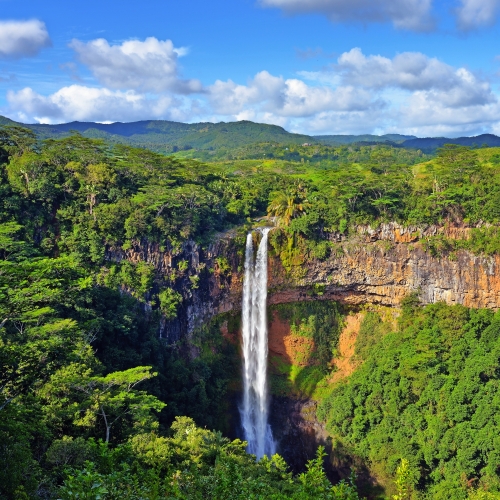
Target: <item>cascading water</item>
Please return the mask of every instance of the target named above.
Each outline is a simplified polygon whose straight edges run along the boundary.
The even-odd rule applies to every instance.
[[[248,443],[247,451],[259,459],[266,455],[270,457],[274,454],[276,448],[268,418],[269,403],[267,388],[267,367],[268,345],[267,320],[267,243],[269,228],[264,228],[262,232],[262,238],[258,248],[257,255],[254,264],[253,239],[251,233],[247,235],[246,245],[242,313],[243,361],[243,401],[240,410],[243,430],[245,439]]]

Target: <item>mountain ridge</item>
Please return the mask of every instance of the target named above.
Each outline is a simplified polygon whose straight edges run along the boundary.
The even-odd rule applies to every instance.
[[[363,134],[359,135],[323,135],[311,136],[315,139],[324,144],[349,144],[359,142],[384,142],[388,141],[397,143],[401,143],[410,139],[417,139],[417,137],[412,135],[392,134],[377,135],[371,134]]]
[[[417,138],[408,140],[403,143],[404,147],[426,150],[434,150],[446,144],[454,144],[466,146],[477,147],[481,146],[485,144],[489,147],[493,147],[500,146],[500,137],[493,134],[481,134],[476,136],[452,138],[441,137],[433,138]]]
[[[393,134],[376,135],[372,134],[350,135],[311,135],[292,133],[277,125],[258,123],[246,120],[234,122],[202,122],[190,124],[165,120],[144,120],[133,122],[124,122],[104,123],[75,121],[61,124],[24,124],[0,115],[0,126],[16,125],[26,127],[34,131],[40,139],[55,139],[65,137],[76,131],[89,138],[99,138],[114,143],[121,143],[151,149],[158,152],[169,153],[182,149],[210,150],[250,145],[255,143],[272,142],[282,144],[320,144],[330,146],[337,146],[353,144],[386,144],[396,147],[419,149],[430,153],[446,144],[455,144],[476,147],[485,144],[490,147],[500,146],[500,137],[493,134],[481,134],[477,136],[452,138],[440,137],[419,138],[411,135]]]

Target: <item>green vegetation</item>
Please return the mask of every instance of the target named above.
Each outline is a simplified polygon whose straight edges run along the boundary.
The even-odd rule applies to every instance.
[[[285,268],[299,279],[303,262],[310,257],[324,259],[341,250],[328,236],[334,233],[348,236],[357,225],[369,225],[375,227],[384,222],[397,222],[404,226],[449,225],[468,225],[473,227],[467,240],[451,241],[440,235],[424,242],[424,247],[434,254],[453,251],[463,248],[478,254],[490,255],[498,251],[498,225],[500,221],[500,171],[496,160],[498,153],[497,148],[473,150],[463,146],[447,145],[440,150],[434,160],[414,165],[397,163],[389,148],[380,146],[373,148],[369,157],[359,164],[353,163],[327,169],[308,167],[299,174],[295,173],[289,176],[287,185],[271,192],[268,213],[278,218],[279,230],[270,235],[270,242],[275,253],[280,256]]]
[[[42,498],[249,498],[294,498],[357,499],[356,489],[345,482],[333,487],[323,473],[321,452],[303,475],[292,478],[281,456],[258,462],[244,452],[244,443],[225,440],[219,432],[228,428],[228,389],[239,369],[236,347],[221,336],[219,318],[190,337],[169,345],[158,336],[163,321],[175,319],[187,291],[197,288],[206,269],[200,268],[193,274],[188,261],[181,257],[181,247],[189,237],[200,243],[210,241],[212,234],[265,210],[272,183],[243,179],[241,184],[226,179],[220,169],[166,157],[121,145],[113,146],[77,135],[39,143],[30,131],[14,127],[0,130],[0,416],[0,499]],[[143,240],[169,250],[174,260],[171,274],[159,278],[150,264],[123,259],[123,251],[134,250]],[[232,271],[226,258],[216,260],[217,271],[226,277]],[[242,197],[231,198],[232,185]]]
[[[363,143],[349,145],[321,143],[309,143],[299,144],[291,141],[283,143],[276,141],[269,141],[229,147],[221,147],[212,150],[200,149],[191,149],[174,152],[176,157],[195,158],[205,161],[216,162],[224,162],[225,166],[237,167],[239,161],[259,160],[260,162],[275,161],[288,162],[283,165],[284,168],[297,168],[303,171],[310,164],[323,169],[346,163],[363,163],[370,159],[373,150],[383,150],[398,163],[412,164],[431,157],[417,150],[399,148],[389,144],[377,144],[367,145]],[[295,167],[289,163],[296,163]],[[245,163],[239,165],[244,167]]]
[[[311,339],[314,343],[314,350],[307,361],[318,365],[324,369],[327,369],[329,363],[336,354],[337,347],[340,331],[342,324],[342,312],[338,303],[327,301],[313,301],[291,304],[283,304],[271,307],[270,312],[276,311],[279,317],[290,322],[291,328],[291,334]]]
[[[420,139],[416,138],[404,142],[404,147],[419,149],[429,152],[433,152],[447,144],[451,143],[456,145],[470,147],[476,149],[486,147],[500,147],[500,137],[490,134],[482,134],[482,135],[471,137],[461,137],[453,139],[449,139],[441,137],[439,138],[424,138]]]
[[[369,145],[384,144],[433,153],[445,144],[450,143],[476,148],[487,146],[492,147],[500,147],[500,138],[491,134],[484,134],[474,137],[462,137],[454,139],[441,138],[417,138],[413,136],[397,134],[373,135],[369,134],[357,135],[330,135],[312,136],[290,133],[277,126],[246,121],[223,123],[196,123],[190,124],[159,120],[150,120],[128,123],[119,122],[108,124],[89,122],[75,122],[54,125],[40,124],[24,125],[0,115],[0,125],[15,126],[22,126],[35,132],[40,139],[60,139],[70,136],[76,131],[88,138],[105,140],[110,143],[123,144],[145,148],[161,153],[192,152],[203,155],[217,154],[223,150],[226,155],[236,148],[261,143],[283,144],[287,146],[301,144],[337,146],[346,145]],[[210,156],[199,156],[200,159],[207,160]]]
[[[118,123],[106,124],[87,122],[75,122],[57,125],[24,125],[0,116],[0,125],[15,126],[20,126],[31,129],[41,140],[66,138],[77,132],[90,139],[100,139],[112,144],[121,144],[144,148],[161,153],[170,153],[179,151],[202,150],[209,152],[221,149],[229,149],[245,145],[269,141],[282,144],[299,144],[315,141],[311,136],[289,133],[279,126],[255,123],[249,121],[187,124],[176,122],[157,120],[151,120],[129,123]]]
[[[173,498],[189,500],[206,499],[234,499],[263,498],[277,500],[307,500],[313,498],[323,500],[355,500],[359,498],[353,485],[343,481],[332,487],[323,470],[323,448],[318,449],[317,457],[308,463],[306,471],[295,478],[287,471],[287,465],[279,455],[263,459],[258,463],[245,452],[245,444],[237,440],[232,442],[217,433],[201,429],[189,418],[181,417],[176,419],[171,428],[171,437],[162,437],[152,434],[139,434],[127,443],[111,449],[103,444],[70,441],[53,443],[51,462],[57,464],[66,461],[67,466],[64,470],[65,481],[57,492],[63,500],[78,498],[123,498],[132,500],[147,498]],[[75,456],[80,464],[75,468]]]
[[[396,134],[385,134],[380,136],[369,134],[365,134],[361,135],[330,135],[316,136],[316,139],[321,143],[333,145],[366,142],[387,142],[402,143],[406,140],[415,139],[415,136]]]
[[[0,498],[62,497],[58,489],[69,473],[63,467],[76,464],[84,472],[70,472],[94,485],[90,471],[102,454],[109,463],[106,474],[117,473],[131,461],[120,458],[124,448],[138,434],[164,433],[177,415],[191,415],[199,425],[225,430],[227,423],[226,390],[235,366],[226,360],[235,359],[234,348],[207,334],[199,338],[204,347],[195,359],[188,356],[182,342],[170,347],[158,337],[162,316],[173,318],[183,296],[171,286],[154,293],[154,272],[149,263],[110,259],[106,252],[137,245],[135,236],[155,238],[172,249],[180,246],[186,237],[207,238],[217,227],[224,228],[224,218],[218,210],[220,195],[203,187],[219,178],[209,168],[193,171],[190,162],[183,163],[144,151],[121,146],[115,148],[78,136],[39,144],[31,132],[16,127],[0,130],[0,396]],[[149,298],[153,311],[143,307]],[[170,282],[175,288],[177,276]]]
[[[0,125],[23,126],[35,132],[40,139],[60,139],[70,136],[76,131],[88,138],[105,140],[111,143],[117,143],[146,148],[159,152],[198,151],[212,153],[221,150],[229,151],[242,146],[268,142],[276,144],[296,144],[325,142],[334,145],[364,141],[381,141],[392,140],[397,142],[413,136],[401,136],[394,134],[383,136],[321,136],[315,137],[290,133],[277,126],[244,121],[225,123],[202,123],[188,124],[176,122],[151,120],[129,123],[118,123],[106,124],[87,122],[78,122],[56,125],[22,125],[0,115]]]
[[[472,310],[459,306],[432,305],[422,308],[415,305],[415,301],[407,300],[397,330],[377,338],[368,346],[366,333],[373,328],[381,328],[373,313],[365,317],[363,344],[358,354],[364,361],[360,368],[345,382],[333,389],[320,405],[318,416],[326,421],[328,430],[335,439],[354,454],[363,458],[386,485],[390,485],[394,476],[398,477],[396,498],[467,499],[469,493],[475,498],[481,498],[481,491],[473,493],[473,488],[486,491],[495,499],[500,495],[500,481],[498,476],[499,424],[496,416],[500,408],[499,392],[500,354],[500,315],[487,310]]]
[[[448,222],[498,222],[500,214],[496,208],[499,197],[499,173],[496,165],[491,161],[492,155],[497,150],[486,150],[480,154],[467,148],[453,145],[441,149],[436,160],[413,166],[399,163],[388,148],[380,147],[372,149],[370,156],[360,164],[353,163],[324,171],[317,169],[304,176],[305,180],[301,182],[301,188],[310,205],[306,213],[290,224],[290,229],[307,237],[319,236],[321,232],[345,230],[355,223],[376,224],[382,221],[397,221],[404,224],[436,224]]]
[[[320,398],[326,386],[332,370],[331,361],[336,356],[340,331],[342,324],[342,311],[337,303],[328,301],[312,301],[277,305],[268,307],[269,318],[276,318],[290,324],[290,335],[306,339],[297,348],[293,358],[288,361],[278,358],[272,359],[272,368],[270,382],[271,390],[274,394],[304,397]]]
[[[182,301],[182,297],[179,293],[174,290],[170,288],[166,288],[159,293],[158,296],[160,304],[160,309],[167,319],[172,319],[176,317],[177,313],[177,309],[179,305]]]
[[[468,237],[464,239],[455,239],[449,238],[443,235],[438,235],[429,237],[423,240],[424,249],[434,256],[445,256],[452,257],[457,250],[464,249],[478,255],[484,255],[489,256],[500,253],[500,228],[496,226],[486,226],[479,228],[472,228],[469,233]]]
[[[330,484],[323,473],[321,450],[302,475],[292,477],[279,456],[256,463],[239,441],[228,442],[220,433],[228,431],[228,400],[240,371],[237,347],[221,333],[222,322],[235,323],[235,318],[220,317],[198,329],[190,338],[161,338],[166,323],[175,325],[194,293],[206,293],[206,278],[213,272],[223,285],[231,278],[233,261],[220,255],[210,270],[191,261],[189,247],[209,245],[216,233],[249,226],[254,219],[270,213],[280,226],[270,234],[270,246],[293,276],[302,277],[307,258],[325,259],[342,251],[336,236],[350,234],[356,224],[477,224],[464,241],[435,237],[424,243],[430,253],[451,255],[460,248],[488,255],[499,253],[500,150],[444,146],[434,160],[418,151],[385,145],[306,146],[277,127],[236,124],[237,142],[228,130],[227,143],[220,139],[225,124],[175,127],[170,132],[186,138],[186,128],[201,141],[200,149],[214,146],[214,162],[202,163],[186,157],[192,149],[166,156],[124,144],[117,132],[110,142],[74,134],[40,141],[33,131],[10,124],[0,129],[0,464],[0,497],[8,499],[45,498],[308,498],[358,499],[351,483]],[[497,314],[435,305],[422,309],[407,301],[396,333],[373,312],[366,315],[354,354],[362,365],[342,387],[328,386],[341,324],[341,310],[329,302],[312,302],[274,309],[292,322],[292,334],[304,340],[304,351],[292,363],[277,363],[271,384],[276,392],[323,398],[320,415],[335,439],[354,455],[363,459],[386,485],[394,484],[395,498],[489,498],[499,490],[496,422],[498,383]],[[163,275],[144,259],[147,252],[167,252],[172,264]],[[312,287],[311,296],[322,297],[324,285]],[[168,127],[162,129],[150,146],[157,145]],[[235,256],[241,249],[241,237],[235,237]],[[268,133],[282,135],[283,142],[268,137]]]

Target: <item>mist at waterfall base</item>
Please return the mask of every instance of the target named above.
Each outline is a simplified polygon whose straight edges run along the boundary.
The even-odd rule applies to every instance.
[[[247,449],[248,453],[255,454],[258,460],[265,455],[271,457],[276,451],[276,446],[268,420],[269,404],[267,381],[268,336],[267,327],[267,244],[269,228],[263,228],[262,236],[254,262],[253,236],[249,232],[246,242],[242,310],[243,387],[243,399],[240,409],[241,423],[245,439],[248,444]]]

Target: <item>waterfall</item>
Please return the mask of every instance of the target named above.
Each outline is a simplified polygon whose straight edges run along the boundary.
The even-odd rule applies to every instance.
[[[268,419],[269,405],[267,387],[267,367],[268,345],[267,322],[267,243],[269,228],[264,228],[262,232],[262,238],[258,248],[257,255],[254,263],[253,239],[251,233],[247,235],[245,257],[242,314],[243,360],[243,400],[240,410],[243,430],[245,439],[248,443],[247,451],[259,459],[266,455],[270,457],[275,453],[275,445]]]

